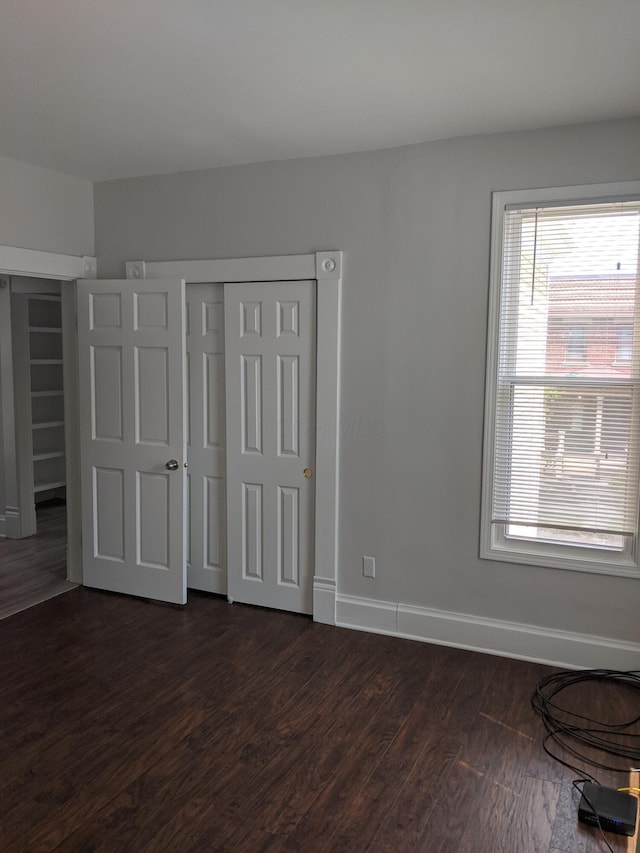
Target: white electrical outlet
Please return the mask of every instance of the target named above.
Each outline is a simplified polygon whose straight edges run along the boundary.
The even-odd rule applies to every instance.
[[[373,578],[375,577],[375,558],[370,556],[362,556],[362,566],[363,576]]]

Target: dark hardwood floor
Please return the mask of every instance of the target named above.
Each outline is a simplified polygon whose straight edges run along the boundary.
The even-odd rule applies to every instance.
[[[4,851],[248,851],[424,851],[428,853],[592,853],[606,849],[595,832],[577,826],[572,774],[543,754],[541,727],[528,702],[535,685],[550,669],[539,665],[313,624],[308,618],[251,608],[193,592],[184,609],[79,588],[0,622],[2,700],[1,705],[0,849]],[[575,701],[619,716],[630,715],[631,697],[623,692],[612,703],[588,687]],[[601,782],[622,786],[624,777],[601,773]],[[626,839],[609,836],[615,851],[628,850]]]
[[[33,536],[23,539],[0,539],[0,619],[74,588],[75,584],[67,583],[66,550],[67,540],[65,501],[52,500],[41,504],[37,511],[38,532]]]

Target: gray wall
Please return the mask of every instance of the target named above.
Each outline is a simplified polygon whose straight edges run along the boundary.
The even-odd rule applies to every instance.
[[[75,255],[94,255],[93,186],[91,182],[27,164],[0,156],[0,245],[5,245]]]
[[[122,276],[124,260],[226,257],[301,253],[332,249],[344,249],[343,338],[339,590],[345,593],[635,641],[640,641],[640,581],[482,561],[478,557],[491,191],[640,179],[640,119],[531,132],[453,139],[397,149],[100,183],[95,186],[96,242],[100,276]],[[361,554],[376,556],[378,577],[373,580],[361,577]]]
[[[0,245],[75,255],[94,255],[93,186],[90,182],[0,156]],[[10,295],[8,290],[0,290],[0,333],[3,338],[0,355],[0,517],[4,512],[7,501],[15,505],[15,460],[13,456],[14,441],[9,432],[13,430],[10,343]],[[7,495],[7,486],[12,494]]]

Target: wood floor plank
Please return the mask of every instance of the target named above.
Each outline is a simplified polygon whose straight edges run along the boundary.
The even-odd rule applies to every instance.
[[[3,853],[184,851],[344,853],[599,853],[603,846],[595,831],[578,825],[571,771],[552,762],[541,749],[543,731],[528,702],[533,688],[549,667],[315,624],[305,617],[235,605],[205,594],[191,594],[186,608],[169,606],[81,588],[0,621],[0,680],[4,690],[0,706],[0,849]],[[637,695],[623,691],[612,697],[591,684],[571,700],[588,711],[611,712],[619,719],[637,714]],[[629,781],[605,772],[602,779],[617,787]],[[626,850],[624,839],[609,836],[616,853]]]
[[[37,510],[37,534],[24,539],[12,539],[0,538],[0,620],[75,588],[75,584],[67,582],[67,553],[66,505],[63,500],[51,500],[39,504]]]
[[[438,730],[436,722],[438,715],[444,715],[444,708],[454,699],[464,660],[473,656],[455,649],[446,649],[437,655],[423,676],[423,689],[379,764],[352,798],[349,820],[341,822],[336,820],[329,848],[336,851],[349,851],[361,846],[365,850],[372,841],[381,823],[394,806],[401,790],[398,783],[407,779],[415,767],[426,746]],[[452,672],[457,673],[452,683],[448,684],[448,677]],[[376,814],[379,823],[371,821],[372,812]],[[425,801],[421,797],[421,809],[425,807]]]
[[[339,718],[323,738],[314,745],[305,762],[302,774],[297,775],[294,796],[275,803],[276,807],[261,815],[260,826],[276,834],[291,833],[288,849],[308,849],[312,845],[318,850],[323,849],[331,841],[336,825],[340,824],[345,813],[351,814],[352,801],[351,794],[362,786],[383,758],[421,690],[423,682],[423,674],[412,651],[408,650],[400,665],[397,661],[389,671],[389,679],[379,681],[381,690],[372,696],[362,693],[352,707],[354,715],[346,713]],[[264,781],[264,791],[270,793],[267,777]]]
[[[283,649],[279,658],[271,645],[261,665],[257,660],[259,674],[270,684],[269,697],[257,678],[245,679],[243,685],[231,685],[226,703],[208,706],[208,714],[204,722],[186,738],[178,740],[163,760],[148,768],[140,767],[139,772],[123,790],[97,813],[89,828],[81,826],[72,837],[79,846],[96,844],[96,839],[117,838],[120,844],[134,844],[141,850],[158,830],[159,822],[169,809],[179,813],[182,804],[188,802],[191,811],[204,790],[208,789],[204,804],[209,805],[212,798],[219,798],[228,785],[230,775],[237,767],[247,736],[256,733],[266,723],[269,700],[275,698],[274,708],[278,713],[280,702],[284,707],[297,690],[297,685],[309,678],[309,673],[299,669],[297,683],[287,667],[289,653]],[[138,815],[135,823],[122,821],[122,813],[131,809],[131,803],[144,799],[146,790],[154,790],[154,795],[143,815]],[[334,643],[343,645],[343,639],[336,635]],[[333,642],[324,645],[328,652],[333,646]]]
[[[176,836],[176,844],[188,818],[188,825],[196,824],[204,828],[224,817],[228,824],[247,826],[254,815],[247,815],[247,805],[255,791],[261,770],[274,754],[282,752],[298,748],[303,752],[307,732],[311,729],[315,737],[332,721],[331,711],[336,701],[347,707],[352,701],[357,678],[362,676],[362,671],[352,659],[353,647],[344,654],[336,653],[331,661],[323,660],[321,668],[291,699],[295,699],[295,708],[289,710],[291,702],[283,699],[278,703],[272,704],[258,697],[257,713],[248,715],[245,723],[238,720],[230,734],[216,733],[219,740],[208,747],[209,759],[203,763],[202,776],[193,773],[189,765],[182,775],[173,773],[167,783],[166,797],[171,801],[175,816],[170,825],[162,827],[163,840]],[[150,820],[136,826],[136,844],[148,846],[158,830],[157,820]],[[331,648],[333,637],[323,647],[323,657]],[[292,710],[295,714],[295,727],[290,720]],[[332,702],[325,701],[327,696],[332,696]],[[260,801],[260,813],[265,806]],[[271,777],[273,785],[278,777]]]
[[[137,724],[123,731],[119,726],[103,744],[110,750],[117,767],[120,790],[130,785],[137,791],[146,780],[145,773],[161,761],[168,759],[175,744],[187,741],[193,735],[196,745],[188,751],[187,759],[190,767],[201,747],[202,731],[194,733],[197,728],[210,728],[213,720],[219,719],[222,728],[221,703],[207,694],[208,678],[203,678],[201,684],[192,676],[190,666],[185,666],[189,678],[181,680],[176,671],[171,678],[163,678],[155,693],[153,706]],[[110,786],[111,766],[89,760],[87,764],[87,776],[79,779],[78,769],[74,769],[74,794],[61,805],[55,833],[63,835],[82,824],[86,802],[90,801],[98,813],[101,808],[116,809],[117,821],[121,819],[119,801],[112,807],[113,793]],[[236,636],[236,647],[248,646],[252,647],[252,656],[258,665],[272,658],[276,649],[288,646],[300,631],[307,631],[307,624],[300,620],[288,626],[288,631],[271,632],[265,623],[253,632],[253,640]],[[228,692],[242,697],[241,689],[251,690],[251,680],[246,672],[239,673],[237,666],[233,666],[235,652],[228,648],[226,657],[222,648],[223,655],[212,661],[212,668],[218,665],[226,670]],[[166,710],[167,718],[163,717],[163,702],[166,690],[168,701],[177,700],[177,706],[169,705]],[[109,713],[116,723],[123,711],[121,703]],[[34,845],[39,837],[36,823],[32,815],[31,835]],[[126,693],[126,701],[140,707],[141,698]],[[95,835],[98,821],[94,819],[90,825],[90,832]],[[50,834],[42,836],[44,845],[52,843]],[[128,802],[131,795],[128,791],[123,798]],[[142,682],[139,687],[143,690],[149,686]],[[180,697],[180,687],[185,695]]]
[[[472,728],[493,671],[493,662],[484,656],[471,655],[459,664],[456,683],[450,685],[450,677],[440,681],[432,713],[425,717],[425,730],[430,733],[413,767],[400,786],[398,795],[388,814],[381,823],[369,849],[373,851],[395,851],[404,845],[407,850],[416,849],[429,830],[432,813],[451,772],[462,745]]]

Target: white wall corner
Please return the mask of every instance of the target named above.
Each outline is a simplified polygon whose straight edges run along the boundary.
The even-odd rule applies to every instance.
[[[336,625],[380,633],[441,645],[573,669],[600,668],[623,670],[636,669],[640,666],[640,644],[593,635],[550,629],[539,626],[504,621],[398,603],[338,595],[336,609]]]
[[[336,584],[334,579],[315,576],[313,582],[313,620],[324,624],[335,625],[336,621]]]
[[[342,269],[343,253],[340,251],[333,251],[329,252],[317,252],[315,256],[316,260],[316,276],[316,280],[337,279],[342,279]]]

